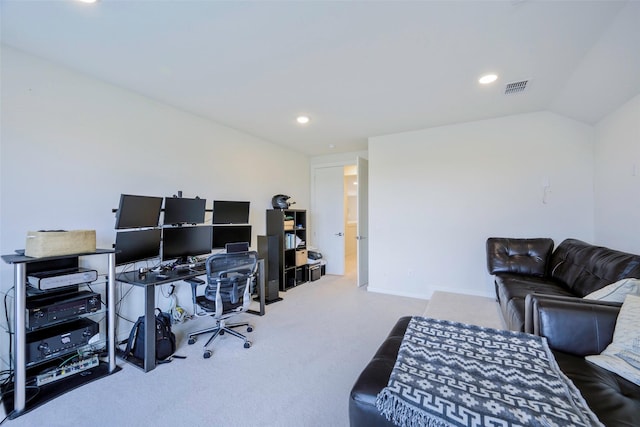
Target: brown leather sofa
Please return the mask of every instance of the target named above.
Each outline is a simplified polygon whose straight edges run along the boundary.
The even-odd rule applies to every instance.
[[[527,320],[525,314],[525,297],[532,293],[548,295],[583,297],[614,282],[630,277],[640,278],[640,256],[586,243],[575,239],[566,239],[553,251],[554,243],[552,239],[545,238],[525,239],[492,237],[486,241],[487,268],[490,274],[494,275],[496,295],[508,330],[524,331]]]
[[[585,360],[584,356],[601,353],[611,342],[621,304],[584,300],[571,297],[554,297],[538,295],[528,297],[526,304],[532,315],[529,332],[545,337],[561,370],[576,385],[589,406],[606,427],[640,426],[640,386]]]
[[[529,296],[526,301],[532,315],[531,332],[546,337],[559,366],[566,376],[574,382],[589,406],[606,427],[625,427],[640,426],[640,387],[585,360],[584,355],[600,353],[611,341],[620,304],[604,303],[593,301],[584,301],[576,298],[557,296]],[[351,427],[394,426],[377,410],[375,402],[377,395],[387,384],[396,359],[403,336],[411,317],[404,317],[399,319],[368,365],[363,370],[351,390],[349,405],[349,418]]]

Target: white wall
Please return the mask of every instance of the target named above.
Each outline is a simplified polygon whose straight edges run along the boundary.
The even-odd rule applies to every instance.
[[[628,252],[640,254],[640,95],[638,95],[610,114],[596,125],[596,136],[597,140],[595,154],[596,163],[595,184],[595,221],[596,239],[598,244]]]
[[[297,208],[306,209],[309,204],[309,161],[306,156],[193,115],[3,46],[2,51],[1,146],[0,249],[2,254],[12,253],[15,249],[24,248],[27,230],[44,229],[96,229],[98,247],[110,247],[115,238],[113,209],[118,207],[120,193],[169,196],[181,190],[184,197],[199,196],[208,200],[207,207],[211,208],[213,199],[251,201],[250,221],[253,226],[253,246],[257,245],[256,235],[265,233],[265,209],[271,208],[271,197],[277,193],[296,194]],[[2,288],[7,289],[13,280],[11,266],[1,263]],[[191,308],[188,292],[182,303]]]
[[[493,296],[493,289],[486,269],[485,242],[489,236],[522,237],[551,237],[558,243],[568,236],[593,241],[593,127],[550,113],[541,112],[441,127],[412,132],[369,138],[370,281],[368,290],[429,299],[434,290]],[[544,187],[551,184],[547,199],[543,204]]]

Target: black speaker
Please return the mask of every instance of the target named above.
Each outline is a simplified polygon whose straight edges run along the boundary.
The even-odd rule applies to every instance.
[[[265,302],[269,303],[282,300],[279,296],[279,239],[277,235],[272,235],[270,236],[258,236],[258,257],[264,260],[265,278]]]

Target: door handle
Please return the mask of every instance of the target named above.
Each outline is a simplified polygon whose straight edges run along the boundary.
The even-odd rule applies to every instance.
[[[340,237],[344,235],[342,232],[338,232],[340,233],[337,233],[334,235]]]
[[[356,236],[356,240],[362,240],[366,239],[366,236]]]

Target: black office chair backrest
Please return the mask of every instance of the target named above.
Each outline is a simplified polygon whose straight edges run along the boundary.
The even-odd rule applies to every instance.
[[[249,243],[247,242],[235,242],[233,243],[228,243],[225,245],[225,249],[226,253],[245,252],[249,251]]]
[[[257,269],[257,253],[254,251],[248,251],[242,252],[219,254],[212,255],[206,260],[207,280],[207,286],[204,293],[205,298],[211,301],[216,301],[216,294],[220,286],[220,294],[225,312],[236,308],[242,305],[245,290],[250,284]]]

